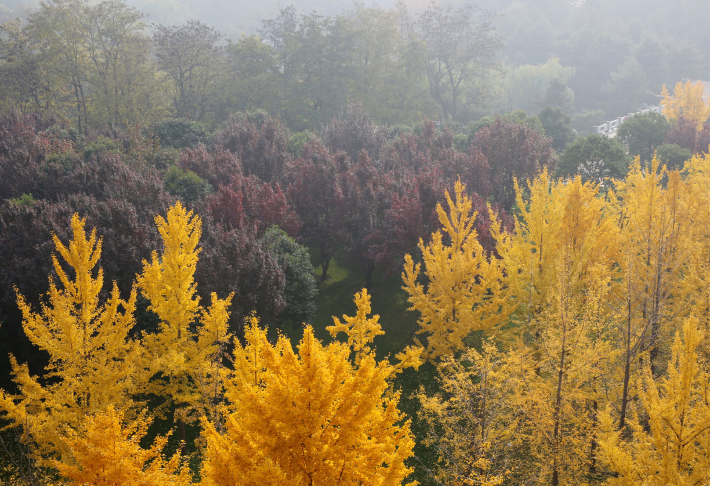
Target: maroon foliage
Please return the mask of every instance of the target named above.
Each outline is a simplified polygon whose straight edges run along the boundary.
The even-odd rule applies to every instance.
[[[376,126],[373,119],[363,111],[362,103],[358,103],[347,107],[324,128],[321,137],[324,143],[332,153],[343,151],[348,154],[350,160],[357,160],[360,152],[364,149],[373,160],[379,160],[381,150],[385,142],[385,132]]]
[[[14,113],[7,115],[1,115],[0,120],[0,200],[19,197],[24,193],[31,193],[36,190],[35,184],[38,169],[49,153],[63,152],[72,148],[74,144],[48,129],[54,126],[64,127],[58,125],[55,119],[38,115],[27,115],[23,116]]]
[[[694,153],[699,154],[705,154],[710,153],[710,122],[705,122],[702,129],[696,134],[696,140],[695,144]]]
[[[259,237],[271,226],[277,225],[290,235],[295,235],[300,227],[300,222],[297,214],[291,208],[278,183],[273,185],[261,181],[255,176],[246,176],[236,175],[228,186],[221,186],[216,193],[206,198],[205,205],[214,220],[227,228],[238,228],[253,227]]]
[[[391,203],[392,193],[389,189],[393,186],[388,183],[388,176],[381,173],[368,155],[367,150],[361,150],[355,162],[339,175],[346,210],[344,223],[347,227],[348,239],[345,243],[347,249],[356,260],[367,259],[364,263],[365,275],[365,286],[370,289],[375,260],[367,257],[367,236],[375,232],[384,221],[384,214]]]
[[[269,182],[280,181],[286,165],[290,159],[287,149],[288,145],[288,138],[286,130],[280,121],[262,112],[235,115],[230,118],[228,125],[216,135],[215,140],[216,147],[230,152],[236,155],[242,163],[243,170],[246,175],[255,175],[264,181]]]
[[[666,137],[666,143],[675,144],[688,150],[695,151],[696,147],[696,137],[697,127],[696,122],[681,116],[673,124]]]
[[[544,167],[554,169],[557,161],[551,147],[551,139],[528,127],[502,118],[497,117],[494,123],[489,127],[482,128],[476,132],[472,150],[479,149],[486,158],[490,167],[491,194],[494,200],[502,205],[504,209],[509,210],[515,205],[514,177],[523,180],[532,178],[540,170]]]
[[[347,214],[346,201],[340,182],[340,171],[347,166],[345,153],[333,155],[318,140],[305,143],[302,156],[290,164],[286,180],[288,181],[287,196],[300,218],[303,225],[297,235],[320,251],[322,274],[322,280],[326,279],[330,260],[347,239],[347,229],[346,218]]]
[[[209,153],[204,145],[200,144],[197,147],[185,149],[181,152],[178,166],[184,170],[188,170],[193,172],[216,188],[222,185],[227,185],[233,177],[240,175],[242,171],[240,162],[237,156],[231,152],[217,148]]]
[[[240,331],[245,318],[254,311],[265,324],[273,324],[279,314],[286,304],[284,293],[285,285],[285,276],[275,258],[257,241],[255,231],[247,227],[226,229],[205,216],[203,223],[200,258],[197,265],[196,276],[199,291],[204,301],[209,302],[210,293],[215,292],[220,296],[225,296],[232,292],[236,293],[232,301],[230,320],[232,330]]]

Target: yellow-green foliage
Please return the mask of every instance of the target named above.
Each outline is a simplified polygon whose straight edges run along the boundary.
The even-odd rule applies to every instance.
[[[399,485],[411,471],[403,462],[412,455],[414,441],[408,423],[397,409],[399,394],[390,392],[389,380],[398,370],[387,361],[377,362],[373,353],[366,346],[379,331],[377,319],[368,319],[365,310],[369,305],[369,298],[364,290],[358,297],[358,316],[344,319],[353,326],[335,327],[331,332],[346,331],[352,345],[336,342],[325,346],[314,337],[312,328],[306,327],[296,353],[287,338],[280,336],[275,344],[269,343],[266,330],[259,328],[256,318],[251,320],[245,331],[245,346],[237,342],[234,354],[234,373],[225,383],[229,412],[224,433],[220,433],[212,423],[204,423],[207,446],[202,474],[202,485],[210,486],[282,484],[299,485],[329,484]],[[352,351],[356,351],[356,362],[351,361]]]
[[[54,267],[60,281],[60,287],[50,278],[50,289],[39,313],[33,311],[23,296],[18,294],[18,303],[23,316],[23,329],[31,342],[49,354],[50,360],[43,381],[29,374],[29,369],[12,358],[13,376],[18,389],[17,396],[0,391],[0,408],[11,423],[24,428],[25,435],[37,444],[39,455],[65,459],[66,449],[61,440],[74,430],[79,429],[86,414],[102,411],[112,404],[125,410],[134,406],[131,397],[136,381],[137,347],[127,336],[133,324],[136,295],[133,291],[127,301],[121,299],[115,283],[107,301],[100,304],[99,294],[103,286],[103,271],[95,269],[101,253],[101,241],[94,230],[87,239],[84,220],[75,215],[71,219],[73,238],[66,246],[55,235],[53,239],[58,253],[72,271],[65,270],[57,256],[53,256]]]
[[[501,283],[502,267],[498,260],[484,252],[473,224],[478,213],[472,211],[472,202],[465,193],[465,186],[459,180],[455,187],[455,201],[447,194],[448,214],[439,203],[436,210],[444,232],[438,231],[432,235],[432,241],[427,245],[420,239],[419,246],[423,254],[424,272],[427,279],[426,286],[419,282],[422,265],[414,262],[410,255],[405,255],[405,265],[403,275],[404,289],[409,295],[410,309],[420,312],[419,323],[421,327],[420,333],[427,334],[426,358],[434,359],[443,354],[448,354],[463,348],[463,340],[471,331],[489,329],[506,318],[507,298]]]

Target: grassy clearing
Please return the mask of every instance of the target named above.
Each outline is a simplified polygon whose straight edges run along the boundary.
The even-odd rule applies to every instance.
[[[376,269],[370,293],[372,297],[372,313],[381,316],[379,321],[386,334],[376,337],[375,344],[378,357],[393,356],[412,343],[418,326],[416,313],[408,310],[407,296],[402,287],[402,281],[399,275],[393,274],[386,278]],[[344,315],[352,316],[357,312],[353,296],[364,287],[365,280],[364,271],[359,264],[342,257],[335,257],[330,265],[327,280],[319,284],[319,293],[316,301],[317,311],[313,324],[317,337],[327,342],[332,340],[325,328],[333,324],[333,316],[340,318]],[[316,278],[320,279],[320,268],[316,267]]]

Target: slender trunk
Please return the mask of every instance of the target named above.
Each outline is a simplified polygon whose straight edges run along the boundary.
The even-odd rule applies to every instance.
[[[596,457],[597,449],[598,445],[596,437],[596,429],[598,422],[598,402],[595,400],[592,401],[592,414],[593,430],[591,442],[590,459],[589,474],[596,474]]]
[[[181,452],[183,456],[187,454],[186,447],[186,430],[185,423],[183,419],[184,418],[180,418],[178,422],[178,426],[181,443],[180,448],[181,446]]]
[[[375,266],[374,262],[370,260],[367,261],[366,271],[365,288],[369,291],[367,292],[371,292],[372,288],[372,284],[373,274]]]
[[[321,258],[320,256],[322,272],[321,278],[321,282],[325,282],[327,278],[327,273],[332,256],[329,252],[325,251],[321,251]]]
[[[622,399],[619,424],[619,430],[622,430],[625,426],[625,422],[626,412],[629,400],[630,367],[632,358],[631,353],[631,303],[629,299],[627,303],[627,318],[626,341],[625,363],[623,385]]]
[[[562,366],[558,372],[558,382],[555,407],[554,416],[553,446],[554,450],[552,484],[552,486],[559,486],[559,447],[560,425],[560,417],[562,397],[562,387],[564,372]],[[561,365],[564,366],[564,351],[562,352]]]
[[[560,363],[558,373],[558,378],[554,416],[553,449],[553,465],[552,486],[559,486],[559,447],[561,431],[560,431],[562,400],[562,390],[566,357],[565,348],[566,350],[566,328],[563,317],[562,332],[562,341]]]

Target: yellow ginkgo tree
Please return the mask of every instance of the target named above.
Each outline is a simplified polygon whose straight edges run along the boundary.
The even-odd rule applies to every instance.
[[[307,326],[296,352],[286,337],[280,336],[275,344],[269,342],[266,331],[258,326],[258,319],[252,318],[245,331],[245,344],[235,343],[233,375],[225,382],[229,412],[224,433],[220,433],[211,422],[205,423],[206,449],[201,477],[203,486],[262,485],[345,485],[356,484],[379,485],[399,485],[413,471],[403,462],[413,454],[414,441],[409,423],[397,409],[399,394],[391,392],[389,381],[398,370],[386,360],[377,361],[370,346],[372,338],[381,332],[376,317],[368,318],[363,309],[369,306],[369,295],[364,291],[358,295],[358,317],[345,319],[350,322],[359,321],[358,325],[337,324],[330,329],[333,334],[344,330],[349,336],[348,343],[335,342],[325,345],[315,338],[312,327]]]
[[[663,114],[669,119],[674,120],[682,117],[695,122],[698,130],[702,128],[703,123],[710,117],[710,100],[706,100],[704,96],[704,86],[702,82],[678,82],[675,86],[672,96],[664,84],[662,91],[662,99],[661,103],[663,110]]]
[[[672,485],[683,486],[707,484],[710,477],[710,391],[708,387],[710,376],[698,359],[697,350],[705,335],[698,327],[698,318],[691,317],[686,319],[672,346],[672,355],[668,365],[667,375],[660,378],[653,378],[649,365],[644,369],[643,384],[639,389],[640,401],[638,410],[628,418],[629,431],[619,431],[609,410],[602,414],[601,421],[605,433],[600,441],[601,456],[614,475],[606,483],[613,486],[633,486],[637,485],[658,486]]]
[[[138,276],[138,287],[150,303],[148,309],[154,312],[160,320],[158,333],[144,335],[142,340],[145,351],[144,367],[148,385],[145,391],[164,398],[163,407],[173,407],[184,440],[184,425],[188,419],[206,414],[219,423],[222,388],[220,371],[222,367],[220,352],[231,336],[228,330],[229,307],[232,295],[222,300],[213,293],[209,308],[201,307],[194,277],[199,252],[198,245],[201,233],[201,219],[178,202],[167,212],[167,218],[156,216],[156,223],[163,242],[163,252],[153,252],[150,262],[143,261],[143,273]]]
[[[54,268],[59,278],[59,286],[51,277],[48,293],[39,313],[33,310],[22,295],[18,295],[18,302],[23,318],[23,329],[31,342],[49,355],[49,362],[42,379],[31,375],[27,366],[20,364],[11,356],[13,377],[19,391],[13,395],[0,390],[0,408],[4,413],[4,418],[23,429],[25,438],[34,442],[38,457],[67,460],[67,448],[62,440],[81,428],[85,416],[115,406],[123,410],[131,410],[134,405],[132,393],[136,385],[135,375],[139,347],[127,336],[133,325],[136,293],[132,292],[128,300],[122,300],[115,282],[106,302],[101,303],[100,294],[103,287],[103,270],[96,269],[101,253],[101,241],[93,230],[87,238],[84,219],[75,214],[70,222],[74,238],[66,245],[55,235],[53,239],[59,256],[53,255]]]
[[[423,256],[423,270],[421,262],[416,264],[410,255],[406,255],[403,275],[404,289],[409,296],[410,309],[420,312],[419,323],[421,328],[418,332],[426,335],[426,358],[431,359],[462,349],[464,338],[472,331],[488,329],[506,318],[507,296],[501,282],[503,276],[502,267],[496,257],[488,254],[480,244],[474,224],[478,212],[472,212],[472,201],[465,193],[465,187],[459,180],[455,186],[454,199],[446,192],[448,212],[439,204],[437,208],[438,218],[444,230],[433,233],[431,242],[426,244],[420,239],[419,246]],[[422,272],[426,278],[425,284],[419,280]]]
[[[179,453],[166,460],[161,453],[169,438],[160,436],[154,438],[153,445],[146,449],[141,448],[140,442],[146,436],[151,420],[142,416],[124,426],[124,414],[111,406],[104,411],[89,415],[85,419],[82,433],[71,431],[64,442],[69,451],[72,461],[68,463],[55,461],[54,464],[61,476],[78,486],[188,486],[192,484],[189,470],[181,461]]]

